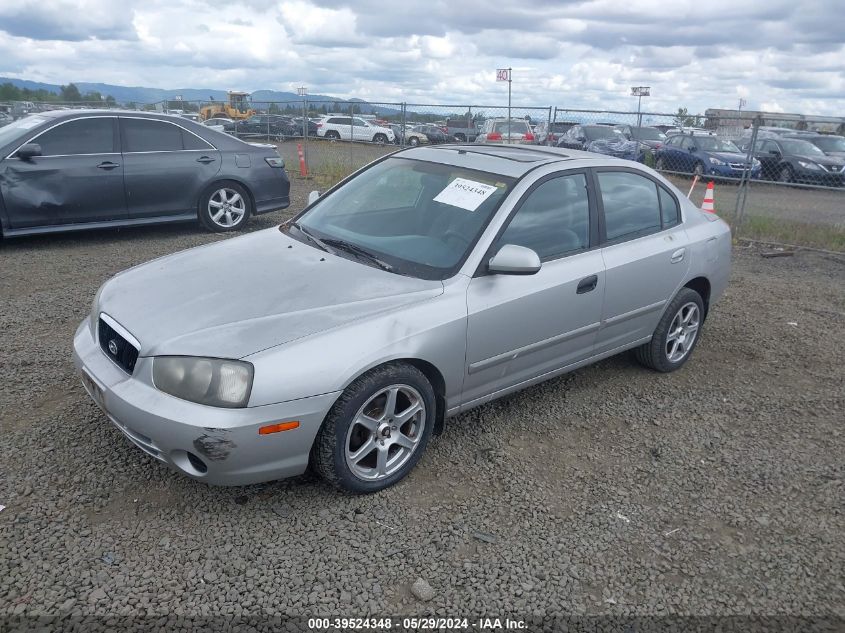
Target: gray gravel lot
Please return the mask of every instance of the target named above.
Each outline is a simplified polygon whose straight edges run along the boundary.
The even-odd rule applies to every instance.
[[[709,319],[693,359],[678,373],[659,376],[622,355],[451,419],[410,477],[390,490],[368,497],[346,497],[311,477],[240,488],[212,488],[173,473],[129,444],[88,399],[71,365],[71,337],[99,285],[112,273],[157,256],[222,238],[190,224],[15,240],[0,244],[0,457],[0,610],[2,614],[199,615],[239,614],[452,615],[789,615],[845,617],[845,487],[845,388],[842,344],[845,339],[845,260],[802,251],[789,258],[762,259],[757,250],[737,247],[732,285]],[[294,209],[301,208],[310,183],[294,180]],[[273,226],[286,214],[276,213],[252,221],[251,230]]]

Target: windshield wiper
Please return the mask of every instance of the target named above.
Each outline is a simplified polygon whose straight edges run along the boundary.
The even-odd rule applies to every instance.
[[[355,244],[340,239],[332,238],[326,238],[324,243],[336,248],[349,252],[364,258],[386,271],[392,272],[394,268],[392,265],[382,260],[366,249]]]
[[[332,252],[330,248],[328,248],[324,242],[312,234],[304,228],[301,224],[297,222],[293,222],[291,225],[301,232],[305,236],[311,241],[324,251],[328,252]]]

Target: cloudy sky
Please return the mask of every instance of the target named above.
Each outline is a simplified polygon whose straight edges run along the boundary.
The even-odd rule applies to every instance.
[[[635,108],[635,99],[628,95],[631,85],[650,85],[653,93],[642,109],[673,112],[681,105],[698,112],[707,107],[735,108],[740,97],[747,99],[747,108],[845,116],[845,33],[842,0],[669,0],[554,0],[281,0],[38,0],[34,2],[0,0],[0,75],[57,83],[84,81],[166,88],[270,89],[294,91],[298,85],[308,85],[310,92],[383,101],[496,104],[506,102],[506,85],[495,83],[495,68],[513,66],[513,104],[619,109]]]

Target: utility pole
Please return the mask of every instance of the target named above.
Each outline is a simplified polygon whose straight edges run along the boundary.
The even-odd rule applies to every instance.
[[[308,130],[307,103],[307,87],[302,86],[297,89],[297,94],[303,98],[303,119],[302,123],[303,133],[303,155],[306,165],[308,164],[307,159],[307,146]]]
[[[631,88],[631,96],[638,96],[637,123],[637,128],[641,127],[642,118],[641,117],[641,100],[643,96],[650,96],[650,87],[646,86],[636,86]]]

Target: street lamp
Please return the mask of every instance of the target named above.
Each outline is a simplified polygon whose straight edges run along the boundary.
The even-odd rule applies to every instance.
[[[638,86],[634,87],[631,87],[631,96],[638,96],[638,107],[637,112],[638,116],[637,123],[637,127],[641,127],[641,100],[643,96],[650,96],[650,87],[646,86]]]

